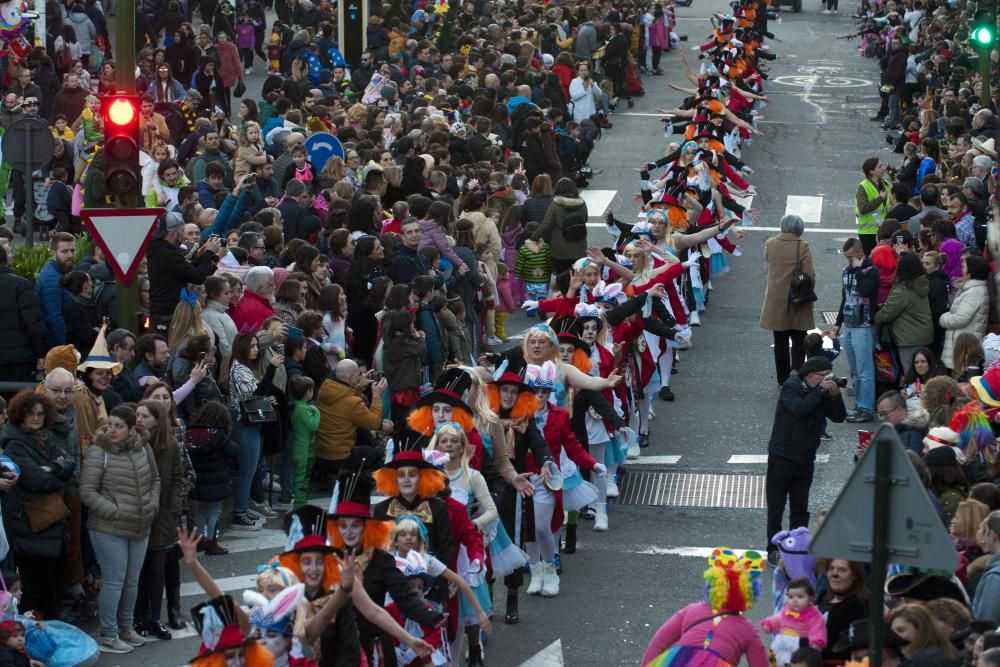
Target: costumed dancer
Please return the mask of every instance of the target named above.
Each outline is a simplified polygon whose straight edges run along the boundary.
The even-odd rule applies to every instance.
[[[556,535],[562,522],[563,499],[562,476],[555,476],[547,482],[541,481],[539,464],[531,456],[528,462],[529,470],[533,471],[535,539],[528,547],[532,580],[527,593],[553,597],[559,594],[559,576],[553,561],[556,549]],[[607,473],[603,464],[597,463],[582,448],[577,441],[570,426],[569,412],[548,402],[556,386],[558,369],[554,362],[546,361],[540,366],[529,364],[526,369],[525,381],[535,391],[541,402],[534,418],[536,425],[543,435],[551,451],[554,461],[560,462],[559,467],[564,470],[570,469],[568,463],[603,476]],[[579,501],[581,493],[574,496]]]
[[[386,605],[386,611],[410,632],[428,642],[434,649],[429,657],[421,658],[408,647],[397,645],[395,649],[396,663],[402,667],[421,667],[430,666],[441,667],[451,664],[451,660],[443,630],[439,627],[421,625],[405,616],[399,606],[394,602]],[[406,579],[414,594],[428,611],[440,613],[440,606],[423,598],[435,578],[428,572],[428,564],[418,550],[412,550],[404,557],[396,557],[396,567]]]
[[[381,608],[388,593],[407,617],[422,625],[438,627],[446,620],[443,615],[428,609],[413,592],[406,580],[396,568],[395,558],[386,551],[393,524],[372,516],[370,499],[373,483],[366,474],[351,472],[341,476],[338,485],[344,493],[335,495],[336,505],[331,501],[331,511],[327,518],[327,531],[330,542],[340,551],[354,556],[357,568],[362,576],[361,582],[368,597]],[[381,664],[392,667],[396,664],[392,637],[399,639],[423,655],[429,655],[431,648],[427,643],[406,633],[388,633],[383,625],[377,626],[384,632],[377,632],[376,627],[366,618],[359,622],[361,640],[370,664],[375,664],[376,645],[380,650]],[[400,475],[399,490],[406,488],[417,480],[408,473]],[[381,468],[376,474],[396,480],[395,468]],[[418,509],[418,516],[426,514]],[[390,503],[397,498],[390,498]]]
[[[469,516],[486,543],[489,537],[496,534],[498,520],[498,514],[487,484],[481,473],[470,468],[468,464],[470,449],[467,437],[458,423],[446,423],[438,426],[429,447],[448,456],[443,468],[448,477],[451,497],[464,505]],[[471,587],[482,609],[488,616],[492,614],[492,600],[486,577],[485,564],[469,557],[467,548],[458,546],[457,572]],[[479,613],[463,598],[459,599],[459,625],[465,627],[465,634],[469,642],[469,664],[482,664],[482,651],[479,642]],[[455,654],[460,653],[460,639],[456,638]]]
[[[461,423],[473,447],[470,464],[474,469],[486,472],[484,466],[488,469],[493,465],[491,459],[484,460],[483,443],[476,426],[473,409],[468,405],[473,386],[473,370],[466,367],[452,367],[444,370],[435,383],[434,389],[420,397],[413,412],[408,415],[407,421],[411,429],[430,439],[437,424],[451,421]]]
[[[719,547],[708,558],[710,566],[704,573],[704,601],[688,605],[674,614],[656,631],[640,662],[642,667],[736,667],[745,656],[750,667],[769,667],[770,663],[766,650],[752,622],[741,614],[750,609],[761,591],[765,557],[751,550],[739,555],[732,549]]]
[[[273,667],[274,661],[270,652],[254,639],[246,639],[236,607],[230,595],[221,595],[192,608],[191,613],[192,621],[202,640],[197,656],[190,660],[191,667],[227,667],[231,665],[240,665],[244,667]]]
[[[243,595],[244,602],[250,609],[248,616],[250,625],[254,628],[252,636],[272,654],[275,667],[319,667],[311,658],[303,657],[300,651],[296,657],[292,655],[295,644],[294,622],[296,609],[304,598],[304,585],[300,583],[282,589],[269,598],[256,591],[244,590]]]
[[[533,389],[526,384],[521,376],[508,370],[506,359],[494,373],[496,380],[487,390],[491,406],[500,418],[505,434],[506,445],[510,453],[511,474],[505,474],[505,480],[510,485],[499,506],[500,518],[515,547],[520,548],[534,533],[532,499],[534,488],[528,462],[530,453],[538,465],[543,483],[548,479],[552,454],[534,420],[534,415],[539,406],[539,401]],[[518,592],[523,583],[523,568],[516,568],[505,574],[503,582],[507,590],[505,624],[519,623]],[[494,572],[498,577],[499,558],[494,563]]]

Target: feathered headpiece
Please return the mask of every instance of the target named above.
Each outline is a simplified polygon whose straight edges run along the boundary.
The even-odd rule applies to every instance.
[[[727,612],[738,613],[749,610],[762,590],[762,575],[765,565],[765,558],[756,551],[748,551],[738,554],[735,550],[725,547],[715,548],[708,560],[710,567],[704,572],[705,586],[705,598],[715,613]]]
[[[556,365],[551,361],[546,361],[541,365],[527,364],[525,372],[525,380],[528,385],[534,389],[546,389],[551,390],[554,388],[556,376]]]
[[[988,462],[992,463],[995,457],[997,448],[995,439],[987,416],[978,403],[968,403],[955,412],[951,420],[949,427],[959,435],[957,445],[965,455],[967,461],[973,461],[979,454],[983,455]]]

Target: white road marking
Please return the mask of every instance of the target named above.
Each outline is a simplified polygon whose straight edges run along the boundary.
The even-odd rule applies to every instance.
[[[857,234],[856,228],[807,228],[805,232],[807,234],[817,233],[840,234],[844,234],[849,236],[853,236]],[[781,232],[780,227],[746,226],[740,228],[745,231]]]
[[[764,454],[760,455],[745,455],[737,454],[731,456],[726,463],[731,464],[767,464],[768,455]],[[816,463],[829,463],[829,454],[820,454],[816,456]]]
[[[519,667],[563,667],[565,663],[560,639],[557,640],[519,665]]]
[[[823,202],[823,196],[810,196],[788,195],[786,201],[786,207],[784,215],[796,214],[800,216],[804,222],[811,223],[818,223],[821,221]]]
[[[223,592],[241,591],[245,589],[255,589],[256,586],[257,574],[253,574],[219,578],[215,578],[215,582]],[[182,597],[193,596],[203,596],[204,594],[200,586],[197,582],[187,582],[181,584],[180,593]]]
[[[647,546],[638,546],[630,549],[630,553],[637,553],[647,555],[666,555],[683,557],[702,558],[706,558],[710,556],[715,549],[714,547],[669,547]],[[750,549],[763,553],[765,550]],[[736,551],[745,551],[737,548]]]
[[[679,455],[660,455],[658,456],[642,456],[638,459],[627,461],[626,466],[630,468],[635,466],[650,465],[676,465],[682,457]]]
[[[287,543],[287,537],[284,531],[279,529],[263,529],[259,531],[227,531],[221,541],[231,554],[249,552],[266,549],[275,549],[276,553],[284,550]]]
[[[617,190],[584,189],[579,195],[586,202],[589,218],[602,217],[617,193]]]

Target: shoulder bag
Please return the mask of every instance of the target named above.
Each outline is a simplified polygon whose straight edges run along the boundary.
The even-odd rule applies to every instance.
[[[54,491],[34,500],[22,500],[22,505],[32,532],[41,533],[61,521],[66,519],[70,516],[70,512],[59,491]]]
[[[798,240],[796,248],[796,266],[790,282],[788,299],[789,307],[797,306],[815,302],[817,299],[814,289],[815,286],[813,278],[803,271],[800,256],[800,252],[801,240]]]
[[[256,397],[253,397],[239,402],[240,410],[244,423],[252,425],[269,423],[277,421],[277,414],[273,405],[264,398]]]

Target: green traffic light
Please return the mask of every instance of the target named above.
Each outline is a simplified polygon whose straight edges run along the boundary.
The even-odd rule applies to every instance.
[[[994,33],[989,27],[978,27],[973,32],[973,38],[976,43],[983,46],[988,46],[993,44],[995,36]]]

